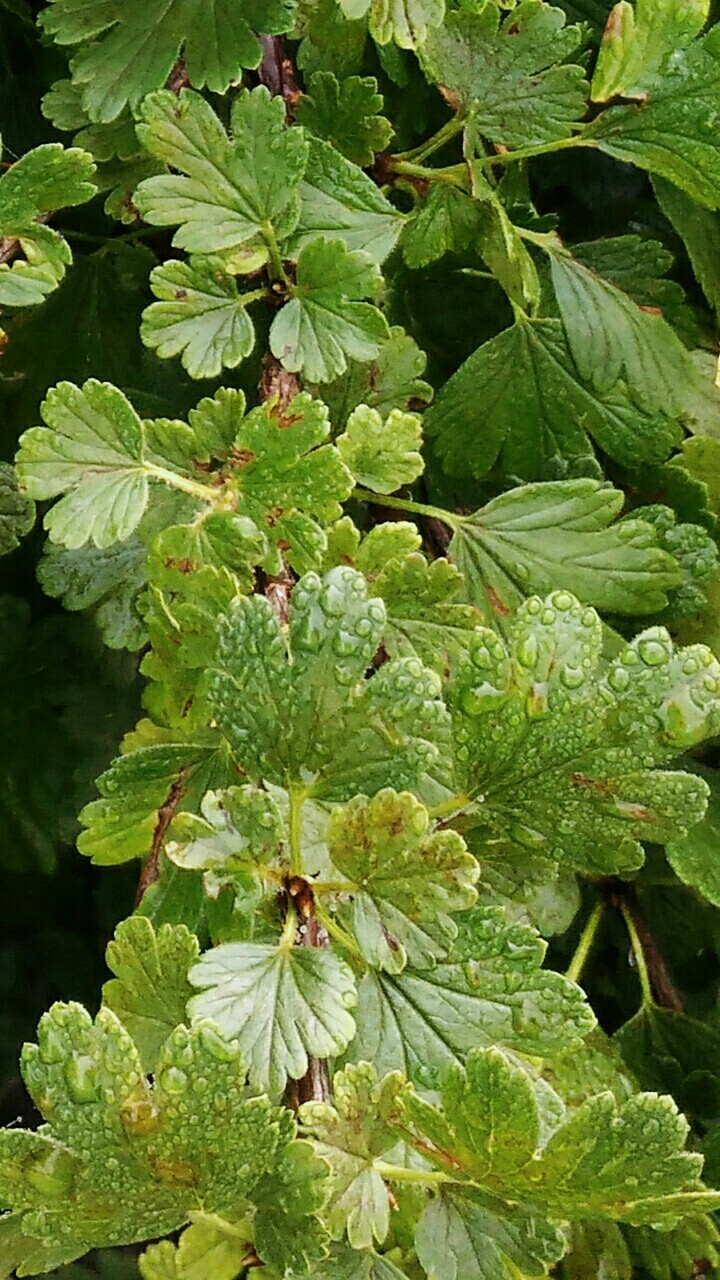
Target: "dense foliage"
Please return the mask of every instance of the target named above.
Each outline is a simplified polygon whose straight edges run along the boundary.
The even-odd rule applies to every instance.
[[[190,0],[0,0],[0,267],[2,446],[0,469],[0,859],[7,898],[0,966],[3,1087],[0,1139],[0,1277],[57,1274],[67,1280],[303,1280],[683,1280],[720,1273],[720,758],[720,375],[720,12],[704,0]]]

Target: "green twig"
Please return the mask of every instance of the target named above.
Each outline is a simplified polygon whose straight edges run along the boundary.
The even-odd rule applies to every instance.
[[[628,903],[624,898],[620,900],[620,909],[629,934],[633,956],[641,987],[642,995],[643,1006],[651,1006],[655,1003],[650,976],[643,947],[639,935],[634,917]]]
[[[594,942],[604,912],[605,904],[602,900],[597,902],[586,923],[565,976],[575,983],[579,982]]]
[[[393,1165],[380,1160],[375,1160],[372,1167],[385,1181],[400,1182],[430,1187],[437,1186],[453,1181],[452,1176],[440,1170],[425,1170]]]
[[[413,162],[418,163],[434,153],[459,134],[464,126],[464,121],[455,116],[444,124],[438,131],[423,143],[412,149],[395,155],[392,159],[393,162]]]
[[[378,494],[357,486],[353,491],[352,497],[357,500],[387,507],[423,516],[433,517],[440,520],[456,531],[459,522],[458,518],[454,513],[426,504],[390,495]]]
[[[581,137],[571,137],[548,143],[491,154],[478,161],[481,167],[490,167],[496,164],[506,165],[518,161],[529,159],[573,147],[582,146],[594,146],[594,143]]]

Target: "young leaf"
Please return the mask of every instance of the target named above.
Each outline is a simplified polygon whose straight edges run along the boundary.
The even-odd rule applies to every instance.
[[[327,833],[328,850],[333,863],[349,882],[347,891],[353,894],[351,925],[368,963],[395,973],[402,971],[407,958],[401,939],[409,933],[408,923],[433,923],[452,940],[455,929],[449,914],[472,906],[476,897],[474,887],[480,869],[457,831],[432,830],[428,812],[411,794],[383,790],[369,800],[359,796],[332,814]]]
[[[381,600],[368,597],[365,579],[349,567],[339,566],[321,578],[308,573],[294,586],[287,639],[268,601],[259,597],[241,599],[220,619],[218,655],[209,674],[208,699],[213,716],[227,735],[237,762],[252,777],[284,786],[297,781],[306,795],[339,800],[363,792],[371,794],[388,784],[398,787],[412,785],[429,762],[436,759],[446,730],[445,712],[439,700],[439,681],[413,658],[386,663],[371,679],[363,678],[383,635],[385,612]]]
[[[181,51],[185,61],[189,80],[197,87],[223,93],[238,75],[239,68],[258,66],[262,50],[254,31],[274,33],[290,30],[293,18],[293,0],[254,0],[253,5],[241,7],[233,0],[153,0],[105,0],[92,0],[79,6],[76,0],[55,0],[42,14],[43,29],[62,46],[82,45],[71,59],[73,81],[81,90],[84,107],[93,121],[113,121],[126,105],[136,106],[144,96],[167,80]]]
[[[436,27],[442,20],[445,9],[444,0],[341,0],[342,11],[348,19],[358,19],[368,14],[368,28],[374,40],[381,46],[388,44],[392,40],[403,49],[415,49],[424,42],[429,28]]]
[[[16,240],[24,256],[0,263],[0,306],[22,307],[39,303],[59,285],[72,258],[69,245],[60,233],[46,225],[46,216],[60,208],[71,207],[87,202],[96,192],[93,181],[95,166],[91,156],[80,148],[65,149],[58,143],[49,143],[28,152],[8,168],[0,179],[0,238],[6,241]]]
[[[378,265],[382,263],[395,245],[403,226],[403,216],[397,212],[370,177],[326,142],[316,138],[310,138],[306,170],[299,186],[300,206],[299,220],[286,248],[289,255],[296,258],[302,248],[319,236],[342,240],[349,251],[362,251],[370,255]]]
[[[189,1001],[188,1012],[196,1023],[209,1018],[229,1035],[231,1028],[247,1061],[251,1084],[274,1095],[282,1093],[288,1078],[299,1079],[308,1069],[308,1055],[324,1058],[343,1052],[355,1033],[355,1022],[349,1011],[356,1002],[355,982],[350,968],[330,951],[293,946],[289,937],[278,946],[246,943],[226,943],[205,953],[189,973],[190,983],[201,991]]]
[[[420,451],[422,440],[420,417],[393,409],[384,423],[379,413],[365,405],[360,405],[350,414],[345,431],[335,440],[338,451],[357,483],[379,493],[388,494],[415,480],[422,473],[424,465]]]
[[[150,284],[157,301],[143,312],[141,336],[145,344],[164,358],[181,355],[183,364],[192,378],[216,377],[225,368],[234,368],[252,351],[255,339],[254,329],[247,312],[248,303],[257,300],[258,292],[240,293],[233,277],[225,271],[220,260],[195,258],[188,262],[170,261],[152,270]]]
[[[482,610],[486,622],[502,627],[526,594],[559,589],[569,590],[582,601],[609,613],[654,614],[666,606],[669,592],[680,582],[680,570],[669,548],[662,550],[650,526],[633,517],[613,524],[625,501],[622,492],[591,478],[526,485],[503,493],[469,516],[454,516],[455,531],[448,556],[464,573],[466,596]]]
[[[680,836],[703,816],[707,791],[698,776],[656,769],[715,731],[720,723],[720,667],[710,651],[702,646],[676,651],[666,630],[650,627],[626,647],[603,675],[600,666],[602,632],[596,612],[582,606],[568,593],[560,590],[543,601],[534,596],[521,606],[509,629],[507,648],[492,632],[478,633],[458,674],[451,696],[461,788],[483,797],[477,809],[480,827],[491,838],[596,874],[608,874],[642,865],[641,839],[663,844]]]
[[[398,1069],[422,1085],[451,1063],[460,1063],[476,1045],[498,1045],[533,1056],[551,1056],[563,1050],[570,1040],[576,1049],[594,1024],[594,1017],[579,988],[560,975],[540,969],[546,946],[534,931],[523,926],[508,926],[500,909],[477,908],[462,921],[461,931],[446,959],[442,959],[443,947],[435,945],[439,961],[432,967],[432,955],[423,955],[420,968],[410,965],[400,974],[368,971],[358,986],[357,1033],[348,1053],[353,1061],[372,1061],[380,1074]]]
[[[297,121],[315,135],[334,145],[347,159],[361,166],[371,166],[375,153],[386,149],[393,132],[390,122],[378,114],[383,108],[383,97],[377,90],[377,81],[372,77],[351,76],[339,81],[332,72],[319,71],[309,76],[307,94],[301,97],[295,113]]]
[[[500,12],[496,4],[485,5],[480,13],[461,11],[448,14],[442,26],[430,31],[417,53],[428,80],[439,85],[454,108],[470,119],[476,132],[505,147],[523,147],[561,140],[571,136],[571,124],[584,115],[587,86],[581,66],[559,64],[578,49],[583,39],[580,27],[565,27],[564,13],[537,0],[524,0],[500,23]]]
[[[603,103],[614,97],[641,98],[654,87],[656,75],[665,70],[673,55],[691,43],[704,27],[710,9],[709,0],[638,0],[634,9],[626,0],[621,0],[612,10],[604,33],[592,82],[592,99]]]
[[[387,1187],[374,1162],[397,1144],[397,1136],[386,1120],[404,1083],[401,1073],[394,1073],[379,1079],[375,1067],[368,1063],[360,1063],[336,1074],[333,1083],[333,1105],[317,1102],[305,1103],[298,1112],[303,1133],[311,1137],[317,1154],[328,1161],[332,1171],[327,1225],[334,1239],[341,1239],[345,1233],[352,1248],[358,1250],[371,1248],[375,1239],[381,1244],[387,1236],[390,1223],[390,1202]]]
[[[225,1041],[212,1026],[177,1027],[161,1050],[152,1085],[145,1079],[136,1045],[112,1012],[102,1009],[94,1024],[81,1005],[57,1005],[39,1022],[39,1045],[26,1044],[21,1062],[25,1083],[48,1120],[41,1133],[5,1129],[0,1137],[0,1181],[3,1202],[16,1209],[36,1244],[33,1266],[46,1270],[79,1257],[93,1247],[129,1243],[168,1234],[186,1224],[199,1202],[207,1213],[232,1214],[251,1202],[267,1174],[280,1178],[296,1158],[295,1127],[289,1113],[272,1108],[264,1098],[247,1098],[244,1067],[236,1044]],[[306,1163],[306,1178],[311,1184],[324,1177],[326,1169],[317,1161]],[[213,1106],[196,1107],[198,1092],[213,1100]]]
[[[425,435],[435,439],[438,453],[447,474],[483,477],[497,463],[504,474],[535,480],[548,460],[586,458],[593,453],[589,435],[608,455],[629,466],[663,461],[682,437],[682,427],[662,412],[652,415],[634,404],[622,382],[602,396],[581,378],[574,361],[560,320],[543,319],[515,324],[476,350],[447,382],[424,418]]]
[[[21,538],[30,531],[35,521],[35,504],[26,494],[20,491],[14,468],[6,463],[0,463],[0,555],[8,554],[18,546]]]
[[[298,187],[307,163],[307,146],[302,129],[286,129],[284,103],[261,86],[251,92],[243,89],[233,103],[230,138],[215,113],[199,94],[184,89],[179,97],[167,90],[152,94],[143,102],[138,134],[149,153],[180,172],[150,178],[141,183],[133,198],[143,218],[155,226],[179,226],[172,243],[194,254],[215,254],[253,241],[271,225],[281,238],[293,230],[298,218]]]
[[[186,1005],[193,992],[187,978],[188,971],[200,954],[196,937],[183,925],[164,925],[156,932],[150,920],[138,914],[120,923],[106,951],[107,966],[116,976],[103,985],[103,1006],[116,1015],[134,1041],[146,1072],[154,1072],[163,1045],[177,1026],[184,1022]]]
[[[600,114],[582,133],[583,141],[602,150],[617,159],[634,164],[679,186],[701,204],[712,209],[720,207],[720,143],[712,122],[712,111],[720,83],[720,45],[718,27],[713,27],[703,39],[674,54],[665,71],[648,77],[640,101],[629,105],[611,106]]]
[[[300,250],[295,283],[289,287],[289,300],[273,320],[270,332],[270,349],[288,371],[302,371],[309,381],[327,382],[345,371],[348,357],[358,360],[370,360],[377,355],[381,343],[388,335],[388,325],[376,306],[360,300],[376,294],[381,282],[379,270],[369,255],[359,251],[349,251],[341,239],[315,239]]]

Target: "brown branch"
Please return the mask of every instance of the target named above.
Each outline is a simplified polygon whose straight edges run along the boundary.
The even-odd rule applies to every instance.
[[[265,401],[277,398],[279,410],[284,411],[292,400],[301,391],[301,386],[296,374],[286,371],[275,357],[268,353],[264,356],[262,361],[263,371],[259,388],[261,398]]]
[[[300,876],[293,876],[289,883],[287,891],[295,906],[300,922],[296,945],[313,948],[326,948],[329,944],[328,934],[315,915],[313,890],[307,880]],[[287,1102],[295,1109],[304,1102],[311,1101],[332,1102],[332,1093],[327,1060],[309,1056],[307,1070],[301,1078],[294,1082],[286,1097]]]
[[[165,801],[158,811],[158,815],[153,835],[150,852],[143,866],[136,891],[135,906],[139,905],[147,888],[159,879],[159,860],[166,834],[185,790],[185,782],[186,770],[182,770],[179,776],[172,785]]]
[[[282,37],[262,34],[260,38],[263,53],[258,75],[261,84],[265,85],[273,95],[282,97],[285,102],[288,119],[292,120],[297,103],[302,95],[297,82],[294,64],[285,49]]]
[[[177,95],[185,88],[191,87],[191,82],[187,71],[187,67],[184,56],[180,55],[177,59],[165,83],[165,88]]]

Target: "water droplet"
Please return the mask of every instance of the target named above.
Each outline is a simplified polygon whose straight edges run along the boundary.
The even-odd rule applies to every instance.
[[[187,1075],[177,1067],[169,1066],[162,1069],[159,1074],[159,1082],[164,1092],[173,1095],[178,1095],[183,1093],[187,1086]]]
[[[568,592],[564,591],[557,591],[551,595],[550,599],[554,608],[562,612],[566,612],[572,609],[576,602],[575,598]]]
[[[581,668],[567,667],[560,669],[560,681],[568,689],[576,689],[582,686],[585,680],[585,673]]]
[[[608,671],[607,681],[610,687],[614,692],[619,694],[625,692],[628,688],[631,682],[631,677],[629,672],[622,666],[614,666]]]
[[[519,643],[516,650],[517,661],[524,667],[531,670],[537,663],[539,655],[539,650],[538,641],[536,635],[532,633],[523,638]]]
[[[97,1077],[97,1067],[94,1059],[88,1055],[76,1053],[67,1060],[64,1067],[64,1074],[70,1095],[76,1103],[83,1104],[97,1101],[99,1095]]]
[[[667,662],[671,655],[671,645],[669,641],[665,641],[659,638],[649,637],[641,637],[637,643],[637,648],[643,662],[652,667],[660,666]]]

